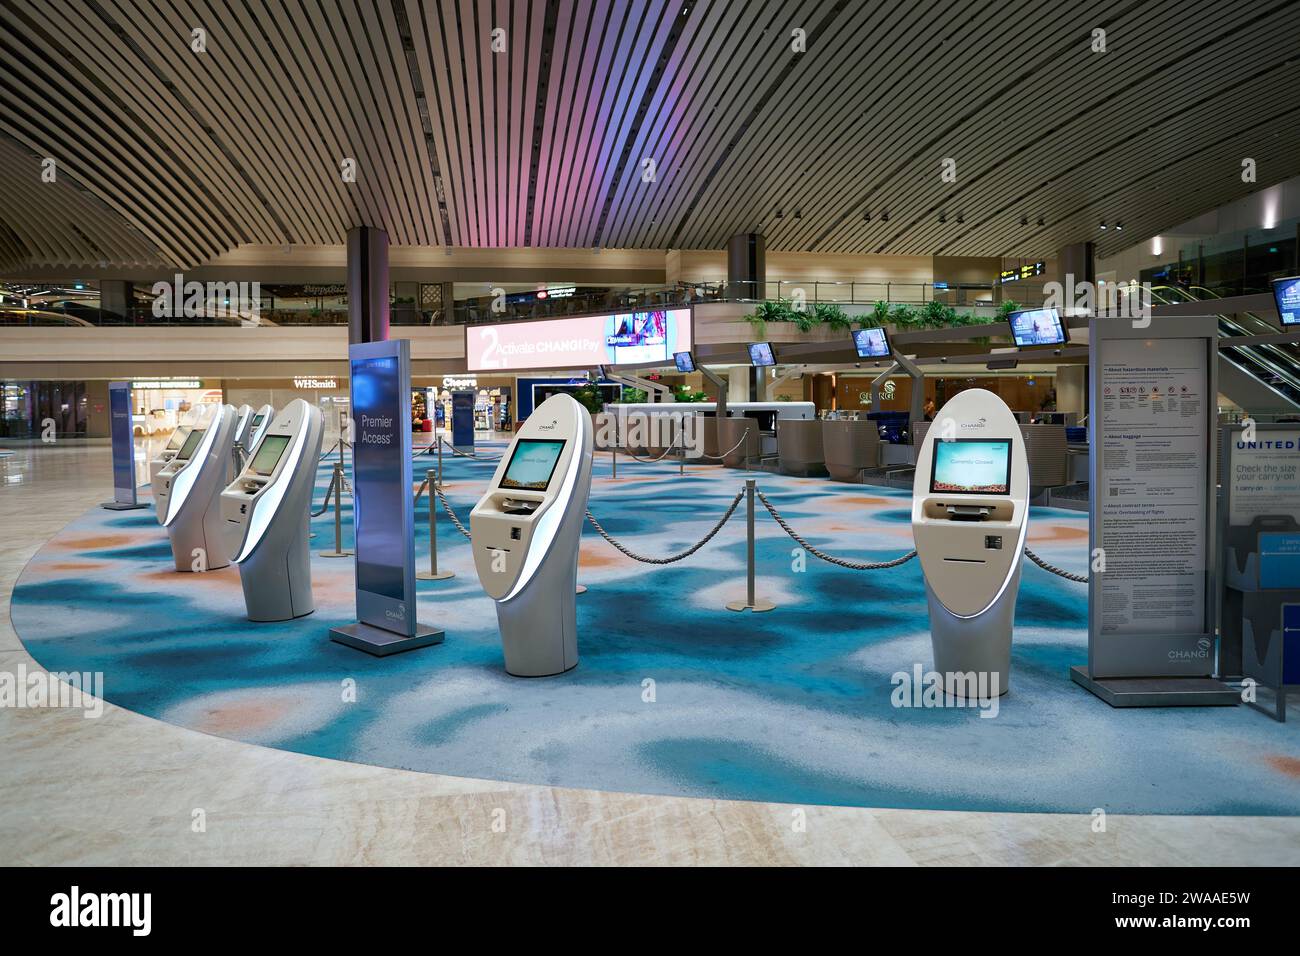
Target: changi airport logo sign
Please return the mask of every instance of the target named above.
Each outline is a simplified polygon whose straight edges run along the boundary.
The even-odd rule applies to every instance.
[[[171,283],[165,280],[154,283],[151,290],[155,298],[151,313],[158,318],[195,318],[206,317],[229,318],[255,322],[260,321],[260,281],[246,282],[186,282],[182,273],[176,273]]]

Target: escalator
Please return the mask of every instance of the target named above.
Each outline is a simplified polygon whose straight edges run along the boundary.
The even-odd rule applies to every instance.
[[[1300,346],[1293,342],[1220,347],[1220,392],[1257,415],[1300,413]],[[1279,328],[1250,311],[1221,313],[1214,307],[1214,301],[1221,297],[1207,289],[1196,287],[1157,286],[1152,288],[1152,304],[1156,306],[1199,302],[1208,304],[1207,312],[1217,315],[1220,337],[1229,338],[1242,336],[1276,334]]]

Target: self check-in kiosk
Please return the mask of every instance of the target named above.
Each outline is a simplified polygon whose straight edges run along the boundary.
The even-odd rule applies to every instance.
[[[154,489],[158,520],[167,530],[171,541],[176,571],[209,570],[226,567],[229,563],[223,535],[220,501],[220,494],[230,479],[232,443],[236,412],[232,405],[217,406],[205,423],[194,426],[174,458],[160,470]]]
[[[309,536],[309,512],[323,436],[321,410],[297,398],[270,421],[251,457],[234,481],[225,488],[220,498],[229,557],[239,568],[249,619],[255,621],[281,621],[303,616],[315,610],[311,587]]]
[[[271,425],[275,417],[274,408],[268,404],[262,406],[252,413],[247,425],[242,442],[243,447],[248,455],[252,455],[261,439]]]
[[[507,673],[517,676],[544,676],[562,673],[577,665],[576,594],[578,551],[590,488],[594,434],[590,413],[569,395],[557,394],[543,402],[528,418],[501,459],[487,491],[471,513],[471,535],[477,573],[485,590],[496,602]]]
[[[152,459],[149,466],[151,487],[156,489],[158,485],[158,474],[167,463],[174,459],[191,431],[191,427],[187,425],[178,425],[173,431],[169,441],[156,458]]]
[[[1029,478],[1025,447],[1019,426],[1003,400],[985,389],[967,389],[952,398],[929,429],[918,454],[913,491],[913,533],[925,580],[936,672],[946,675],[983,675],[989,689],[996,676],[998,694],[1007,692],[1013,620],[1027,526]],[[972,686],[963,679],[947,682],[950,692],[962,697],[961,688]]]

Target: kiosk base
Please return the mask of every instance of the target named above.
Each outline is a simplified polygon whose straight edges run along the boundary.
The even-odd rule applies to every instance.
[[[1070,671],[1071,679],[1113,707],[1218,706],[1232,706],[1240,703],[1241,695],[1237,690],[1214,678],[1091,678],[1085,665],[1074,665]]]
[[[147,508],[152,506],[145,503],[137,503],[133,504],[113,501],[101,503],[100,507],[107,510],[120,511],[134,510]]]
[[[339,628],[331,628],[330,633],[331,640],[380,657],[441,643],[445,636],[445,631],[416,624],[415,636],[400,634],[358,622]]]

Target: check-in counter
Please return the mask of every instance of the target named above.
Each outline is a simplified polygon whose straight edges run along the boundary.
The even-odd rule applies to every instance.
[[[1030,485],[1032,489],[1061,486],[1068,483],[1067,446],[1065,426],[1052,424],[1021,425],[1020,429],[1024,439],[1030,474]]]
[[[740,417],[728,417],[717,422],[718,443],[725,467],[743,468],[760,460],[760,431],[758,421],[752,418]]]
[[[824,476],[827,472],[824,462],[823,441],[823,422],[816,420],[791,420],[776,421],[777,450],[781,474],[800,476]]]
[[[881,443],[877,424],[872,421],[851,421],[831,420],[822,423],[823,460],[828,473],[833,480],[860,483],[864,469],[877,468],[880,463]]]

